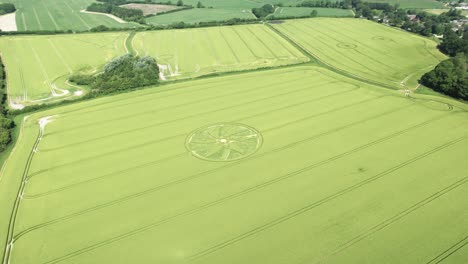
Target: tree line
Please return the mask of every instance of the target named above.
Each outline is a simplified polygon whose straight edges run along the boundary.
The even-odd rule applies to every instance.
[[[8,146],[12,140],[12,132],[15,125],[13,120],[8,114],[8,110],[6,106],[7,102],[6,85],[6,75],[2,61],[0,60],[0,153],[6,150]]]
[[[93,3],[85,9],[88,11],[112,14],[127,21],[132,21],[141,23],[145,23],[144,20],[143,11],[138,9],[129,9],[120,7],[114,3],[122,0],[100,0],[106,3]]]

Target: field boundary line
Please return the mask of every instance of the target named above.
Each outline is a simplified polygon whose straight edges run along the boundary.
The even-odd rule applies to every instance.
[[[438,255],[434,258],[427,262],[427,264],[436,263],[440,263],[444,261],[444,260],[448,258],[462,248],[468,244],[468,235],[462,239],[451,246],[446,250]]]
[[[307,62],[311,60],[309,59],[307,55],[302,53],[301,50],[297,49],[294,45],[290,43],[273,31],[268,27],[263,24],[261,28],[266,34],[271,35],[275,42],[282,46],[284,50],[286,50],[291,56],[300,60],[301,59],[300,57],[296,57],[292,52],[295,51],[299,53],[304,56],[307,60]],[[284,42],[288,43],[290,47],[290,48],[287,47]],[[290,49],[292,48],[293,51]]]
[[[174,216],[168,217],[156,222],[112,238],[81,249],[44,263],[45,264],[57,263],[70,258],[109,244],[143,232],[171,221],[179,217],[190,215],[204,209],[214,206],[223,202],[243,195],[250,192],[255,191],[285,179],[290,178],[298,174],[300,174],[310,169],[303,168],[299,171],[293,172],[267,182],[257,185],[238,193],[216,200],[194,209],[178,214]],[[408,161],[402,163],[396,166],[374,176],[344,189],[343,190],[328,197],[320,200],[314,203],[316,207],[351,191],[376,180],[409,164],[447,147],[450,144],[446,143],[436,148],[419,155]],[[312,165],[308,167],[319,166],[338,159],[332,157],[332,158],[318,162],[319,165]],[[357,148],[365,149],[371,144],[369,143]],[[353,150],[340,154],[346,156]],[[422,123],[428,123],[432,122],[430,119]],[[381,139],[375,141],[386,141],[382,137]],[[406,133],[400,130],[399,134]],[[464,139],[468,138],[468,135],[463,137]],[[421,122],[418,126],[423,126]],[[407,128],[405,130],[411,130],[411,128]],[[440,118],[445,115],[441,115]]]
[[[336,255],[355,244],[365,239],[383,229],[389,226],[410,214],[419,209],[432,202],[438,198],[444,195],[449,193],[453,190],[463,185],[468,182],[468,177],[465,177],[440,190],[423,199],[402,211],[372,227],[366,231],[358,235],[339,246],[332,252],[318,261],[315,261],[319,263],[324,261],[328,257]],[[467,240],[468,244],[468,235],[464,240]],[[457,244],[462,242],[463,240],[459,242]]]
[[[4,254],[3,259],[3,264],[10,264],[11,253],[13,248],[14,241],[15,243],[14,234],[15,224],[20,204],[26,185],[26,177],[30,168],[33,157],[35,153],[34,151],[40,143],[43,131],[40,128],[35,142],[31,149],[31,150],[27,159],[26,164],[23,171],[22,176],[20,188],[18,190],[16,198],[14,204],[12,212],[10,214],[10,219],[6,239],[7,240]],[[22,125],[24,126],[25,121]]]
[[[249,237],[263,231],[282,223],[309,211],[321,205],[333,200],[379,179],[421,159],[431,155],[450,146],[467,139],[468,135],[465,135],[449,142],[443,144],[429,151],[425,152],[402,163],[363,181],[343,189],[340,191],[334,194],[296,210],[274,220],[252,229],[251,230],[199,252],[188,257],[190,262],[215,252],[231,245]]]

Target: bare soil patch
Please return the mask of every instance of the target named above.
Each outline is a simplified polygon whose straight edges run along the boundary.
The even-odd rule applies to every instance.
[[[10,14],[0,15],[0,30],[5,31],[17,31],[16,18],[16,13],[8,13]]]
[[[132,4],[121,5],[120,7],[131,9],[135,9],[142,10],[144,16],[156,14],[164,12],[171,11],[176,9],[180,9],[180,7],[176,6],[169,5],[153,4],[144,4],[130,3]]]

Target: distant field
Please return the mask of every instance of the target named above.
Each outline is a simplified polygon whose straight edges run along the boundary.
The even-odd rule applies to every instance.
[[[392,4],[399,4],[399,7],[407,9],[429,9],[444,8],[444,4],[441,2],[434,0],[373,0],[370,2],[380,2]]]
[[[445,12],[449,11],[449,9],[425,9],[427,10],[423,10],[429,13],[436,14],[434,15],[439,15]],[[468,11],[466,10],[462,10],[462,14],[466,16],[468,16]]]
[[[219,27],[181,30],[169,30],[138,33],[133,40],[133,47],[139,55],[149,55],[155,57],[159,64],[163,64],[168,69],[164,71],[166,78],[180,78],[193,77],[211,73],[243,70],[291,64],[307,61],[307,58],[289,43],[264,25],[250,25],[246,26]]]
[[[16,18],[17,26],[19,31],[32,30],[89,30],[90,28],[102,25],[113,28],[125,28],[138,26],[138,24],[132,23],[120,23],[104,15],[90,14],[81,13],[80,11],[86,8],[91,3],[96,2],[92,0],[75,0],[71,1],[57,0],[10,0],[9,2],[14,3],[17,9]]]
[[[32,36],[24,36],[4,37],[0,38],[0,47],[3,62],[6,66],[9,97],[11,101],[19,104],[40,102],[45,99],[52,100],[64,98],[64,94],[64,89],[70,92],[65,97],[72,96],[74,91],[80,90],[65,83],[70,74],[79,70],[94,71],[103,66],[106,62],[114,57],[125,53],[124,42],[129,33],[121,33],[84,34],[70,35]]]
[[[276,9],[274,14],[270,15],[276,18],[287,17],[295,17],[306,16],[310,15],[313,10],[317,11],[319,17],[354,17],[354,13],[350,10],[346,9],[324,8],[315,8],[295,7],[280,7]]]
[[[172,13],[157,15],[152,17],[146,18],[146,21],[151,24],[158,25],[167,25],[178,22],[192,23],[229,20],[233,18],[252,19],[257,18],[252,14],[250,9],[242,9],[238,8],[226,9],[219,9],[201,8],[199,9],[192,9],[180,11]]]
[[[194,77],[211,73],[234,71],[293,64],[307,61],[309,59],[289,43],[264,25],[250,25],[245,26],[206,28],[198,29],[157,31],[137,33],[131,42],[138,55],[150,55],[156,58],[161,67],[163,73],[167,79],[174,79]],[[61,100],[80,90],[79,87],[72,86],[66,81],[70,74],[80,71],[91,72],[100,70],[103,65],[112,58],[126,53],[125,44],[129,32],[115,33],[85,34],[41,36],[26,36],[4,37],[0,38],[0,48],[6,68],[8,79],[8,88],[10,101],[19,104],[32,104],[45,101]]]
[[[80,264],[99,263],[244,264],[361,263],[364,258],[367,263],[428,263],[432,260],[446,259],[446,263],[468,263],[466,236],[468,221],[468,166],[466,159],[468,144],[468,112],[455,101],[434,97],[407,98],[397,91],[378,89],[323,69],[311,67],[296,67],[287,69],[266,71],[186,82],[79,103],[34,114],[28,117],[22,129],[22,137],[0,177],[1,234],[8,234],[0,240],[1,247],[8,243],[6,263],[36,264],[41,263],[69,263]],[[19,205],[13,209],[14,200],[18,196]]]
[[[208,7],[223,8],[245,8],[250,9],[255,7],[259,7],[263,5],[268,3],[277,5],[277,4],[281,3],[286,6],[293,5],[293,7],[304,0],[201,0],[204,6]],[[199,0],[185,0],[183,4],[189,4],[195,7]]]
[[[357,19],[336,19],[317,18],[313,19],[289,20],[281,24],[272,25],[303,47],[326,64],[364,79],[396,86],[401,85],[411,88],[415,87],[419,78],[446,57],[436,49],[436,43],[428,39],[365,20]]]
[[[181,7],[172,5],[168,5],[150,4],[144,4],[130,3],[132,4],[121,5],[120,7],[126,8],[129,9],[133,9],[142,10],[144,16],[154,14],[171,11],[178,9],[182,8]]]

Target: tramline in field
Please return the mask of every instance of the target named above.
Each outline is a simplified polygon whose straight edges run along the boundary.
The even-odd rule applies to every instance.
[[[413,89],[417,86],[419,78],[446,57],[436,49],[437,43],[429,39],[365,20],[341,18],[337,19],[315,18],[286,21],[282,23],[272,25],[277,29],[326,64],[341,71],[363,79],[395,87],[407,87]]]

